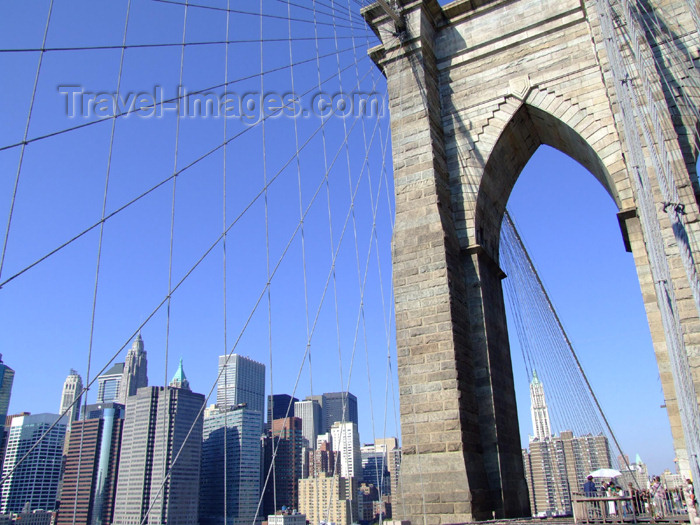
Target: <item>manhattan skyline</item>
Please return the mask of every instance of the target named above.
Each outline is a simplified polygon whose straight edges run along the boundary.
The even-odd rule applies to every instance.
[[[16,372],[9,413],[55,411],[67,369],[74,368],[87,384],[101,368],[123,362],[140,325],[148,352],[150,385],[166,385],[183,357],[193,391],[207,394],[215,389],[217,356],[233,351],[267,365],[266,393],[285,393],[296,397],[348,390],[358,396],[361,442],[400,434],[391,280],[393,197],[388,119],[328,120],[320,133],[321,119],[274,119],[255,127],[213,119],[182,119],[178,138],[173,112],[160,119],[118,119],[112,141],[108,121],[27,147],[3,277],[18,271],[101,217],[108,152],[113,152],[107,209],[109,213],[241,131],[249,129],[227,147],[226,168],[221,149],[179,176],[176,193],[170,181],[106,224],[95,313],[92,309],[99,238],[96,230],[1,289],[0,317],[5,338],[4,359]],[[655,472],[672,467],[673,453],[654,359],[631,256],[623,250],[613,204],[596,181],[577,164],[544,147],[527,166],[508,203],[585,365],[628,454],[640,453]],[[375,90],[384,96],[385,80],[365,53],[377,40],[363,24],[351,24],[334,35],[331,17],[320,15],[319,40],[314,42],[311,25],[277,23],[266,17],[232,17],[230,31],[245,43],[230,46],[227,63],[224,47],[194,46],[186,48],[180,77],[180,47],[128,51],[121,80],[122,93],[150,92],[159,84],[171,95],[179,84],[198,89],[223,83],[228,62],[230,78],[250,78],[237,84],[236,91]],[[30,137],[84,123],[65,115],[65,100],[56,86],[79,85],[92,92],[115,92],[119,77],[120,49],[45,53]],[[125,7],[117,2],[95,8],[94,2],[79,1],[57,6],[47,39],[48,46],[120,45],[124,31]],[[0,55],[8,94],[0,102],[7,124],[0,129],[1,144],[14,144],[22,138],[36,70],[37,52]],[[127,44],[176,43],[183,39],[183,8],[148,2],[136,8],[127,33]],[[7,49],[40,48],[48,2],[39,2],[30,9],[20,3],[4,6],[6,16],[0,18],[0,46]],[[226,17],[213,11],[192,9],[186,26],[188,41],[226,40]],[[229,223],[251,203],[227,237],[226,267],[221,244],[172,296],[170,303],[148,317],[169,293],[169,274],[176,283],[221,234],[224,210]],[[511,338],[522,441],[530,432],[527,376],[523,373],[515,336]],[[621,398],[632,399],[650,419],[653,435],[639,436],[637,421]],[[0,170],[13,176],[18,166],[17,150],[0,151]],[[286,6],[267,3],[268,14],[286,16]],[[261,76],[256,74],[285,66],[291,55],[297,66]],[[10,175],[0,185],[3,196],[12,194]],[[300,154],[295,134],[301,143],[316,133]],[[2,201],[0,212],[6,218],[10,197]],[[97,382],[88,394],[88,403],[96,400]],[[276,33],[283,41],[257,41]],[[258,4],[244,0],[245,9],[258,10]],[[334,80],[318,88],[318,78]],[[264,198],[253,199],[266,187]]]

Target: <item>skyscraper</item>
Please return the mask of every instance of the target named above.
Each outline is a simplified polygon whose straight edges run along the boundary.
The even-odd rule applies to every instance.
[[[331,434],[332,446],[337,455],[336,461],[338,461],[340,468],[336,468],[336,472],[345,478],[355,477],[361,480],[362,474],[362,468],[359,435],[357,424],[352,422],[335,422],[331,428]]]
[[[117,398],[117,402],[125,405],[129,396],[135,395],[138,389],[148,385],[147,368],[147,354],[144,348],[144,343],[140,332],[127,353],[121,379],[119,383],[119,392]]]
[[[116,363],[102,375],[98,376],[98,386],[97,403],[107,403],[117,401],[119,393],[119,386],[122,379],[125,363]]]
[[[298,399],[286,394],[274,394],[268,396],[268,401],[267,420],[268,424],[277,419],[282,419],[286,417],[295,417],[295,406],[298,401]]]
[[[319,402],[313,399],[308,399],[304,401],[297,401],[294,405],[294,415],[302,420],[302,435],[305,441],[304,446],[311,449],[316,449],[316,440],[321,430],[321,423],[322,411]]]
[[[181,364],[169,387],[144,387],[128,398],[124,423],[113,524],[118,525],[137,525],[143,522],[149,524],[196,525],[198,520],[200,469],[203,424],[200,411],[204,403],[204,396],[172,385],[186,385],[186,378]]]
[[[273,514],[284,506],[291,508],[298,508],[298,481],[301,477],[302,471],[302,445],[301,420],[295,417],[290,418],[274,420],[271,426],[271,439],[266,441],[267,447],[265,459],[265,468],[262,474],[263,480],[268,479],[264,495],[264,503],[265,515]],[[274,457],[274,465],[271,464]]]
[[[0,489],[0,514],[19,513],[27,504],[30,510],[39,509],[52,510],[56,508],[57,491],[61,473],[63,447],[68,419],[57,414],[45,413],[41,414],[17,416],[12,418],[2,475],[6,480]],[[19,462],[28,452],[27,458]]]
[[[253,411],[246,406],[228,407],[211,406],[205,410],[204,421],[200,486],[199,520],[201,525],[228,524],[248,525],[254,523],[260,497],[261,453],[260,438],[262,431],[262,418],[259,412]]]
[[[7,365],[2,361],[2,354],[0,354],[0,422],[4,423],[9,407],[12,387],[15,371]]]
[[[549,415],[546,403],[543,383],[538,379],[536,371],[533,370],[533,378],[530,384],[531,414],[533,426],[534,438],[543,441],[551,437],[552,435]]]
[[[350,422],[358,424],[358,417],[357,400],[356,396],[348,392],[336,392],[332,393],[324,393],[322,402],[323,424],[322,432],[324,433],[329,431],[335,422]]]
[[[84,420],[73,422],[68,444],[61,493],[61,506],[56,520],[57,525],[107,525],[112,523],[117,471],[124,412],[124,406],[114,403],[108,403],[103,405],[87,405]]]
[[[265,365],[238,354],[232,354],[228,356],[219,356],[219,376],[217,384],[217,405],[222,406],[234,406],[245,403],[250,409],[258,412],[262,415],[265,410]]]
[[[74,369],[70,369],[69,374],[66,379],[63,387],[59,414],[63,414],[65,412],[69,422],[79,420],[80,406],[80,399],[82,395],[83,384],[81,376]]]

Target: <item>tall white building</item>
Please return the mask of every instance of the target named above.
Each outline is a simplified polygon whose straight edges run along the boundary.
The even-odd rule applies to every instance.
[[[37,509],[55,510],[61,470],[64,440],[69,419],[66,417],[60,418],[59,414],[44,413],[32,415],[17,416],[13,418],[10,426],[2,475],[6,480],[0,488],[0,514],[20,513],[27,505],[29,511]],[[43,433],[48,434],[37,444]],[[28,453],[27,457],[20,463],[18,462]],[[33,445],[37,446],[29,452]],[[54,424],[53,428],[49,429]]]
[[[61,399],[59,414],[63,414],[68,411],[66,414],[68,422],[78,420],[80,408],[80,399],[82,395],[83,384],[81,376],[73,369],[71,369],[64,383]]]
[[[236,354],[232,354],[228,356],[224,355],[219,357],[219,376],[217,384],[217,404],[222,407],[239,405],[245,403],[249,409],[265,414],[265,365],[249,358]]]
[[[342,477],[347,478],[353,477],[356,478],[362,478],[361,450],[358,429],[356,424],[352,422],[335,422],[331,428],[330,432],[333,451],[336,452],[340,469],[335,471]]]
[[[135,395],[138,389],[143,387],[148,386],[147,367],[147,355],[140,331],[136,339],[127,353],[118,392],[118,397],[117,401],[121,404],[126,404],[128,397]]]
[[[294,404],[294,415],[302,420],[302,436],[305,441],[304,446],[310,449],[316,449],[316,441],[321,429],[322,421],[322,413],[321,406],[317,400],[307,398],[305,401],[299,401]]]
[[[538,378],[536,371],[533,370],[533,378],[530,384],[531,412],[533,427],[534,437],[540,441],[548,440],[552,435],[550,421],[548,410],[546,403],[543,384]]]

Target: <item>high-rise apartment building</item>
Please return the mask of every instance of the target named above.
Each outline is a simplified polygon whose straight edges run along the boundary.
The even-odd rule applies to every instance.
[[[143,340],[140,332],[127,353],[124,365],[121,379],[118,386],[118,391],[117,402],[126,405],[127,398],[136,394],[137,390],[148,385],[147,366],[147,353],[145,349]]]
[[[33,510],[38,509],[55,510],[56,506],[57,494],[61,473],[63,447],[68,419],[57,414],[44,413],[42,414],[16,416],[12,418],[11,422],[2,474],[6,480],[0,489],[0,514],[19,513],[24,509]],[[27,454],[26,458],[19,462]]]
[[[534,438],[543,441],[552,436],[549,414],[546,402],[543,383],[538,378],[536,371],[533,371],[533,377],[530,386],[531,412]]]
[[[198,525],[200,469],[203,424],[200,412],[204,403],[204,396],[193,392],[184,387],[144,387],[128,398],[124,423],[113,524],[118,525],[160,524],[177,525]],[[187,380],[181,365],[170,384],[183,384]]]
[[[317,437],[321,432],[322,418],[322,413],[321,406],[316,399],[309,399],[295,402],[294,407],[294,415],[302,420],[302,435],[304,439],[304,446],[311,449],[315,449]]]
[[[282,419],[286,417],[300,417],[295,414],[295,409],[298,399],[287,394],[274,394],[272,395],[268,395],[267,421],[268,425],[275,419]]]
[[[590,435],[575,437],[571,431],[562,431],[559,436],[552,436],[543,385],[534,372],[530,387],[531,397],[531,411],[535,436],[530,438],[529,449],[523,449],[523,462],[533,515],[544,516],[566,515],[572,513],[572,492],[581,492],[588,473],[599,468],[610,468],[611,458],[607,438],[603,435],[594,436]]]
[[[563,431],[559,435],[543,441],[535,439],[529,443],[529,450],[523,449],[523,457],[525,472],[533,515],[563,515],[572,513],[571,492],[582,492],[588,473],[594,470],[611,467],[611,458],[607,438],[603,435],[590,435],[575,437],[571,431]]]
[[[122,380],[125,363],[116,363],[103,374],[98,377],[98,386],[97,403],[103,403],[116,402],[119,395],[119,386]]]
[[[263,484],[267,478],[264,494],[264,515],[273,514],[284,506],[294,509],[298,504],[298,482],[302,474],[302,445],[301,420],[295,417],[275,420],[271,424],[270,439],[265,440],[265,464],[262,474]]]
[[[80,401],[82,394],[83,385],[81,376],[72,368],[64,383],[61,399],[59,414],[65,413],[69,422],[75,421],[79,419],[80,409]]]
[[[226,407],[212,406],[205,410],[204,419],[200,485],[199,518],[201,525],[216,525],[220,524],[247,525],[254,523],[260,497],[261,455],[260,437],[262,433],[261,414],[241,405],[236,407]]]
[[[124,406],[114,403],[87,405],[84,418],[73,423],[68,443],[61,492],[61,505],[56,521],[57,525],[107,525],[112,524],[118,467],[118,462],[124,413]]]
[[[219,375],[217,383],[217,404],[222,407],[239,405],[245,403],[250,409],[260,413],[261,417],[265,412],[265,365],[238,354],[232,354],[228,356],[219,356]]]
[[[312,477],[299,480],[299,512],[305,515],[311,525],[318,525],[322,523],[332,523],[336,525],[349,525],[358,521],[357,494],[357,484],[355,479],[349,479],[338,476],[332,476],[321,472],[317,477]]]
[[[4,422],[8,412],[13,382],[15,373],[13,369],[6,365],[2,360],[2,354],[0,354],[0,422]]]
[[[359,480],[362,476],[362,468],[359,436],[357,424],[350,422],[335,422],[330,430],[332,446],[337,455],[336,460],[339,465],[339,470],[336,466],[336,473],[345,478],[355,477]]]
[[[335,422],[349,422],[358,424],[358,415],[357,400],[356,396],[348,392],[335,392],[333,393],[324,393],[322,396],[323,427],[322,432],[328,432]]]

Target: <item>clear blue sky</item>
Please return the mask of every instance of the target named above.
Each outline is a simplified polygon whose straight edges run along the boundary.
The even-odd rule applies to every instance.
[[[181,356],[193,390],[206,393],[214,382],[218,355],[231,348],[245,326],[236,350],[267,364],[275,393],[296,392],[297,397],[348,388],[359,397],[362,441],[397,433],[395,364],[387,371],[387,352],[395,357],[390,276],[391,209],[384,177],[391,179],[386,117],[375,127],[376,120],[329,119],[322,133],[318,116],[295,119],[302,152],[297,163],[294,119],[278,118],[266,120],[264,150],[262,125],[250,129],[240,120],[229,120],[227,137],[246,131],[227,146],[227,223],[245,210],[227,239],[227,345],[223,335],[223,253],[219,244],[172,297],[167,368],[165,364],[166,314],[163,308],[143,327],[151,384],[161,384],[172,375]],[[592,176],[561,155],[542,149],[525,170],[509,205],[603,403],[620,426],[620,437],[629,455],[639,452],[655,473],[672,466],[673,452],[659,383],[631,255],[624,252],[612,202]],[[91,358],[88,357],[98,241],[97,229],[0,290],[0,318],[4,361],[17,371],[10,411],[57,411],[62,383],[71,367],[93,378],[168,293],[172,181],[106,223]],[[105,122],[28,145],[25,153],[3,280],[100,218],[112,124]],[[376,41],[361,23],[351,22],[345,6],[336,19],[317,13],[318,46],[312,23],[292,22],[294,77],[288,67],[260,78],[260,17],[238,13],[231,16],[230,39],[250,41],[229,46],[229,79],[253,76],[231,88],[239,95],[268,91],[305,93],[305,109],[318,88],[316,59],[319,55],[324,92],[356,90],[385,92],[385,82],[365,53]],[[176,120],[172,112],[163,117],[118,119],[114,141],[107,207],[108,213],[174,173]],[[223,156],[221,149],[181,174],[177,182],[172,283],[179,281],[222,231]],[[29,138],[88,121],[68,118],[58,86],[78,86],[91,93],[116,91],[120,50],[45,52]],[[46,46],[120,45],[124,26],[125,2],[96,3],[84,1],[56,2]],[[39,53],[0,53],[0,146],[22,140]],[[127,49],[121,93],[150,93],[159,88],[171,98],[179,82],[180,47]],[[182,40],[183,6],[134,0],[127,38],[128,44],[177,43]],[[3,4],[0,20],[0,48],[40,48],[48,1]],[[177,166],[179,170],[223,142],[223,119],[181,118]],[[224,45],[187,47],[182,84],[191,91],[224,82]],[[290,62],[285,2],[265,0],[263,69],[268,72]],[[186,41],[224,41],[225,12],[190,8]],[[20,149],[0,150],[0,225],[7,216]],[[530,431],[527,379],[513,349],[523,439]],[[266,207],[271,269],[287,250],[270,286],[271,333],[268,329]],[[240,0],[232,3],[239,11],[258,12],[259,2]],[[292,7],[292,17],[311,21],[313,12]],[[303,249],[299,218],[299,179],[304,210]],[[255,199],[265,182],[279,174],[266,195]],[[307,335],[318,311],[318,317],[306,361]],[[372,227],[373,208],[377,201],[376,235]],[[648,434],[638,432],[642,412]],[[342,141],[354,123],[346,149]],[[328,278],[335,250],[335,274]]]

